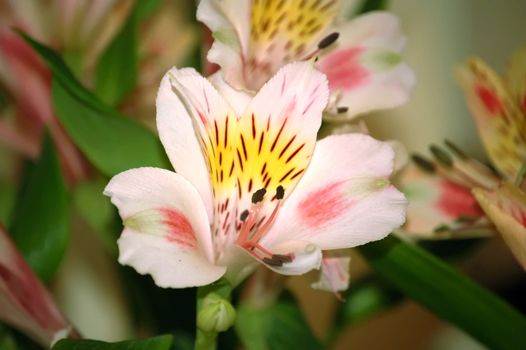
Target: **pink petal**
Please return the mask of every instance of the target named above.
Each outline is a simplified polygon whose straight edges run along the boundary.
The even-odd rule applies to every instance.
[[[389,145],[375,140],[369,136],[360,134],[330,136],[318,142],[310,164],[295,190],[285,202],[271,231],[262,241],[262,245],[270,247],[284,240],[300,240],[312,243],[323,249],[335,249],[352,247],[376,240],[381,239],[404,222],[407,203],[402,193],[389,184],[388,178],[392,170],[394,153]]]
[[[322,71],[328,75],[331,92],[337,96],[337,107],[348,107],[347,117],[352,117],[375,110],[397,107],[407,102],[411,90],[415,82],[414,74],[406,64],[402,62],[399,54],[405,42],[405,38],[401,32],[398,18],[386,12],[373,12],[359,17],[335,29],[342,34],[333,49],[319,58],[318,65]]]
[[[204,205],[196,189],[180,175],[166,170],[154,168],[139,168],[126,171],[112,178],[104,192],[117,207],[126,227],[119,240],[119,262],[133,267],[141,274],[151,274],[158,286],[178,288],[208,284],[220,278],[225,273],[225,268],[214,265],[215,260],[209,223]]]
[[[44,347],[49,347],[59,334],[67,335],[72,330],[72,326],[67,322],[60,312],[47,291],[24,260],[2,227],[0,227],[0,320],[20,330]]]

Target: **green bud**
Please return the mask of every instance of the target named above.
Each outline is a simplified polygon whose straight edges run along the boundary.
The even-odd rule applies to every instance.
[[[208,332],[224,332],[233,325],[236,316],[236,312],[234,308],[228,300],[222,298],[218,295],[214,293],[211,293],[206,296],[202,302],[203,303],[197,315],[197,326],[202,330]]]

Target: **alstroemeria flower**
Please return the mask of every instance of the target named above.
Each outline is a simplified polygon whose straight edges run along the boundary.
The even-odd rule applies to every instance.
[[[73,328],[66,320],[59,310],[48,292],[20,254],[3,228],[0,225],[0,321],[18,329],[43,346],[49,348],[55,341],[71,335],[78,336]]]
[[[508,183],[504,183],[497,188],[491,190],[487,190],[479,188],[473,190],[474,196],[489,218],[495,225],[517,260],[526,271],[526,194],[514,186]]]
[[[405,41],[396,17],[386,12],[374,12],[360,16],[348,22],[337,16],[346,3],[342,1],[315,0],[263,1],[201,0],[197,12],[197,18],[209,27],[215,39],[207,58],[221,67],[225,80],[238,90],[256,91],[287,62],[306,60],[317,57],[316,67],[327,75],[331,94],[327,117],[348,118],[374,110],[398,107],[406,102],[415,79],[413,73],[400,57]]]
[[[524,62],[526,58],[526,49],[522,49],[513,56],[504,80],[500,78],[494,71],[481,60],[477,58],[470,59],[463,66],[458,69],[458,80],[465,93],[466,100],[477,126],[481,140],[492,163],[507,181],[514,181],[526,159],[526,66]]]
[[[434,163],[419,156],[413,156],[420,165],[426,161],[425,170],[412,164],[405,168],[398,177],[398,181],[400,188],[408,198],[407,220],[402,229],[403,233],[412,238],[423,239],[440,239],[476,237],[488,234],[488,223],[484,216],[484,213],[470,191],[476,185],[464,181],[460,181],[461,177],[452,176],[453,171],[446,169],[438,162]],[[457,164],[461,161],[456,158],[450,158]],[[495,185],[499,182],[495,178]]]
[[[404,196],[387,181],[393,167],[393,151],[389,145],[360,134],[331,136],[316,143],[316,136],[328,98],[328,84],[325,75],[315,70],[309,62],[290,64],[281,69],[251,100],[242,113],[237,113],[209,82],[192,69],[171,69],[162,80],[157,99],[157,124],[160,137],[169,158],[177,172],[154,168],[131,169],[114,177],[104,191],[118,208],[125,227],[118,243],[120,252],[119,261],[135,268],[138,272],[151,274],[158,286],[179,288],[209,284],[224,275],[236,284],[260,262],[279,273],[297,275],[319,267],[321,260],[321,250],[348,248],[382,238],[404,222],[406,202]]]

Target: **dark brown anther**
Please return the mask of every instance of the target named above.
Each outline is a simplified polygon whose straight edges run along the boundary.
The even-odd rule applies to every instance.
[[[246,220],[249,214],[249,211],[245,209],[241,214],[240,217],[240,219],[243,223]]]
[[[416,165],[422,170],[429,173],[434,173],[435,171],[435,166],[432,161],[429,160],[424,157],[417,154],[413,154],[412,156],[411,154],[411,158]]]
[[[293,259],[294,258],[290,255],[277,254],[273,254],[272,256],[272,260],[280,261],[282,263],[288,263],[292,261]]]
[[[453,165],[453,160],[449,154],[446,151],[439,147],[435,145],[430,145],[430,150],[433,155],[438,162],[444,166],[450,169]]]
[[[337,113],[340,114],[345,113],[347,112],[349,108],[344,106],[342,107],[338,107],[337,109]]]
[[[275,260],[272,258],[268,258],[266,257],[262,259],[263,262],[268,265],[271,266],[279,267],[283,265],[283,262],[279,260]]]
[[[279,185],[276,190],[276,199],[280,200],[284,198],[284,192],[285,194],[283,186]]]
[[[339,35],[339,33],[337,32],[333,32],[322,39],[318,44],[318,49],[321,49],[319,50],[326,48],[332,44],[338,39]]]
[[[262,201],[266,193],[266,189],[265,188],[261,188],[253,193],[252,198],[252,203],[256,204],[257,203]]]
[[[463,160],[465,160],[469,158],[459,147],[452,142],[446,139],[444,142],[447,147],[458,157]]]

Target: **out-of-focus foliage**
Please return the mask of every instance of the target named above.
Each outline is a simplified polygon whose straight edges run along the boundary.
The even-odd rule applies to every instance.
[[[32,268],[43,281],[49,281],[57,269],[66,251],[69,235],[69,205],[64,181],[62,177],[57,157],[51,139],[46,135],[40,158],[37,162],[29,171],[26,183],[20,194],[9,229],[16,245]]]
[[[169,350],[172,343],[172,336],[167,335],[141,340],[132,340],[114,343],[109,343],[92,340],[73,340],[65,339],[58,342],[51,350]]]

